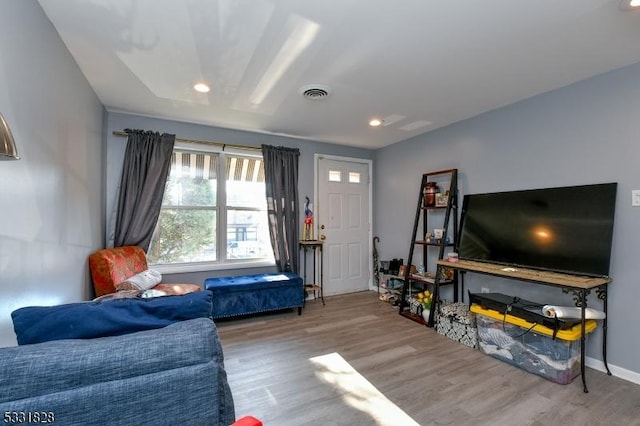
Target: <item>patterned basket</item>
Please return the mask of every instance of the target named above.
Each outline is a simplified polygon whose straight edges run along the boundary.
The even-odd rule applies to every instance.
[[[437,319],[436,331],[440,334],[474,349],[478,347],[478,335],[475,314],[469,311],[469,305],[459,302],[455,303],[445,304],[440,307]]]
[[[409,309],[411,313],[417,315],[421,315],[423,310],[423,306],[422,304],[417,298],[413,296],[410,296],[406,298],[409,306]]]

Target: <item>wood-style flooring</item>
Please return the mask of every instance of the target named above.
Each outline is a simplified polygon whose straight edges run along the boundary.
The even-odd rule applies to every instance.
[[[318,300],[308,302],[301,316],[292,311],[217,322],[225,356],[225,364],[236,407],[236,416],[252,415],[262,420],[266,426],[337,425],[390,425],[394,426],[415,425],[640,425],[640,386],[592,369],[587,369],[588,394],[583,392],[580,376],[568,385],[559,385],[490,357],[438,334],[433,330],[400,316],[390,304],[378,300],[374,291],[325,298],[326,307]]]

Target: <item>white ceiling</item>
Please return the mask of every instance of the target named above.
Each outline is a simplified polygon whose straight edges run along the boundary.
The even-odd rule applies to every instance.
[[[107,110],[376,149],[583,79],[640,61],[640,10],[621,12],[617,0],[164,0],[38,0]],[[318,83],[330,87],[332,93],[323,100],[307,100],[299,94],[300,87]],[[202,79],[213,87],[207,95],[195,92],[191,86]],[[367,122],[374,116],[387,119],[384,126],[372,129]]]

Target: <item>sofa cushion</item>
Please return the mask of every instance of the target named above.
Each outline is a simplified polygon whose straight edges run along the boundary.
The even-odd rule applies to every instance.
[[[93,301],[104,301],[116,299],[131,298],[153,298],[157,297],[166,296],[168,293],[154,289],[150,289],[148,290],[125,290],[119,291],[115,293],[107,294],[93,299]]]
[[[169,296],[147,299],[116,299],[104,301],[83,302],[49,307],[25,307],[16,310],[11,314],[17,339],[19,345],[29,344],[64,339],[87,339],[100,337],[121,335],[139,331],[160,328],[176,322],[197,318],[210,318],[212,308],[212,293],[201,291],[177,296]]]
[[[201,286],[195,284],[173,283],[161,283],[152,288],[155,290],[161,291],[169,295],[179,295],[203,290]]]

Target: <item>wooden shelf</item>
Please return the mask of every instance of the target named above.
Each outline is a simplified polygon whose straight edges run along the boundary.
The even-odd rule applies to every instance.
[[[421,315],[417,315],[407,310],[401,312],[400,315],[420,324],[425,325],[426,323]]]
[[[300,240],[299,243],[302,246],[316,246],[324,244],[324,241],[320,240]]]
[[[410,274],[409,279],[411,281],[424,283],[433,284],[435,283],[435,274],[427,272],[425,276],[418,274]],[[404,281],[404,277],[397,275],[388,275],[388,277]],[[450,284],[452,281],[448,279],[446,280],[440,280],[440,284],[443,285]]]
[[[431,246],[439,247],[441,244],[437,242],[429,242],[425,240],[418,240],[414,241],[414,244],[417,244]],[[446,247],[454,247],[454,244],[452,243],[447,243],[443,245]]]
[[[581,289],[592,289],[611,282],[611,277],[593,277],[573,275],[539,270],[516,267],[511,267],[506,265],[464,260],[460,260],[456,262],[450,262],[446,260],[440,260],[436,263],[441,266],[459,270],[485,274],[507,278],[516,279],[522,281],[532,282],[561,287],[567,287]]]
[[[414,281],[432,284],[436,283],[435,282],[435,274],[424,276],[417,274],[411,274],[410,279]],[[444,280],[440,280],[440,285],[445,285],[451,283],[452,281],[448,279]]]

